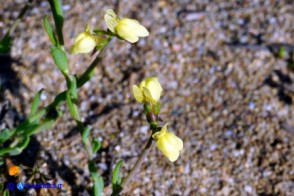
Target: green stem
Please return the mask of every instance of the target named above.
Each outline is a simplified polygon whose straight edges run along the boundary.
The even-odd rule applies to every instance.
[[[82,140],[86,151],[87,153],[88,159],[89,161],[93,159],[93,152],[91,147],[91,143],[90,142],[89,137],[85,137],[87,138],[83,138],[83,140]],[[86,130],[84,129],[86,129],[81,121],[77,120],[76,121],[77,125],[79,130],[80,130],[81,136],[82,134],[82,132]]]
[[[72,103],[68,105],[69,109],[73,112],[70,112],[72,116],[75,120],[80,131],[85,150],[86,150],[88,158],[88,165],[93,183],[93,194],[96,196],[100,196],[102,193],[101,182],[98,181],[100,177],[97,171],[94,160],[93,159],[93,152],[92,148],[91,143],[88,136],[89,132],[89,128],[84,126],[80,119],[79,112],[75,104],[73,103]],[[103,51],[100,51],[99,55],[95,58],[95,60],[91,63],[89,67],[84,73],[77,81],[77,88],[78,88],[90,80],[94,73],[94,69],[98,63],[99,62],[100,62],[102,58],[101,56]],[[70,89],[67,90],[70,91]],[[72,105],[74,104],[75,106]]]
[[[145,147],[137,160],[135,164],[128,175],[123,179],[121,185],[120,184],[121,188],[118,192],[113,194],[114,195],[119,195],[120,193],[127,184],[135,174],[140,167],[144,159],[147,155],[151,148],[153,143],[153,140],[152,135],[151,135]]]
[[[63,91],[56,96],[53,102],[43,108],[39,110],[33,115],[18,125],[19,126],[11,130],[12,131],[11,135],[8,139],[16,134],[21,132],[25,130],[28,125],[32,123],[32,122],[41,118],[53,109],[58,107],[62,102],[66,100],[66,91]],[[95,58],[87,69],[80,77],[77,81],[77,88],[78,88],[82,87],[91,77],[89,76],[94,74],[94,70],[97,65],[101,60],[102,59],[101,56],[103,53],[102,49],[97,56]],[[3,143],[7,140],[0,142]]]
[[[109,38],[108,43],[103,47],[99,53],[99,54],[90,65],[88,68],[81,76],[78,80],[77,82],[77,86],[78,88],[82,86],[93,76],[96,65],[102,60],[102,56],[103,57],[106,50],[106,48],[111,41],[111,38]]]
[[[60,45],[64,46],[63,32],[62,30],[64,19],[62,8],[62,5],[60,0],[49,0],[49,3],[51,7],[52,13],[54,19],[58,40]]]
[[[94,70],[96,66],[102,59],[101,55],[98,55],[90,65],[88,68],[82,75],[78,80],[77,82],[77,86],[78,88],[82,86],[93,76],[94,72]],[[98,54],[101,54],[102,50],[101,52]]]

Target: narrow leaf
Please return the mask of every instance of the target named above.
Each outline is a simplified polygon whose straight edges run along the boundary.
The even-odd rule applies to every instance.
[[[77,93],[77,80],[76,76],[72,76],[71,78],[70,76],[69,86],[71,98],[76,101],[78,96]]]
[[[70,113],[74,119],[74,120],[79,121],[80,119],[78,111],[76,104],[74,104],[71,98],[71,94],[69,89],[66,94],[66,102]]]
[[[92,149],[92,150],[94,154],[98,152],[97,151],[100,149],[101,145],[101,142],[97,139],[95,137],[92,141],[91,145]]]
[[[65,52],[59,47],[51,46],[51,54],[53,58],[54,62],[58,68],[63,74],[63,75],[67,76],[68,74],[68,62]]]
[[[48,20],[47,21],[47,16],[44,16],[43,19],[43,26],[45,30],[46,31],[49,38],[53,45],[55,46],[59,45],[57,43],[57,41],[51,26]]]
[[[10,138],[13,133],[13,131],[9,131],[11,130],[5,128],[5,129],[0,130],[0,144],[4,142],[5,141]]]
[[[55,120],[56,119],[45,119],[41,124],[37,124],[31,127],[33,128],[25,130],[26,131],[22,134],[24,134],[28,136],[33,135],[31,134],[35,134],[39,132],[40,132],[49,128],[54,124]]]
[[[19,144],[17,144],[17,146],[12,148],[10,152],[9,153],[10,156],[14,156],[19,154],[28,146],[30,139],[30,137],[29,136],[25,136]]]
[[[100,176],[97,181],[94,181],[94,185],[93,189],[94,193],[93,195],[101,196],[103,195],[103,191],[104,185],[103,178]]]
[[[284,48],[283,46],[279,48],[278,53],[278,57],[280,58],[284,58],[286,54],[285,46]]]
[[[113,169],[112,180],[112,185],[115,186],[120,184],[121,180],[120,173],[120,169],[122,165],[122,160],[119,160],[116,164],[114,170]]]
[[[41,94],[43,90],[42,88],[41,90],[37,92],[33,99],[33,101],[31,107],[29,116],[34,115],[36,112],[38,108],[40,101]]]
[[[103,190],[104,185],[102,177],[100,176],[99,175],[96,168],[95,163],[93,160],[91,160],[88,162],[88,166],[90,174],[94,184],[93,187],[93,191],[92,195],[98,196],[102,196]]]
[[[82,131],[82,140],[85,144],[88,139],[89,133],[91,128],[92,127],[88,126]]]
[[[3,191],[3,196],[10,196],[9,193],[8,189],[5,189],[4,193]]]

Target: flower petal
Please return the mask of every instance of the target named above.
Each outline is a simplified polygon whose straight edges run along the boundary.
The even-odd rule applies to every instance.
[[[119,19],[120,20],[119,18],[111,8],[109,11],[108,9],[105,15],[104,14],[104,19],[108,28],[111,32],[115,33],[115,28],[118,23]]]
[[[141,37],[145,37],[149,36],[149,33],[147,29],[136,20],[132,19],[133,21],[137,23],[136,28],[134,29],[137,36]]]
[[[174,147],[168,140],[167,141],[165,136],[164,136],[160,138],[156,141],[156,144],[159,150],[172,162],[173,162],[178,159],[179,155],[179,151],[176,149]]]
[[[148,89],[144,87],[143,86],[143,91],[144,101],[147,102],[156,102],[151,95],[150,91],[148,90],[150,89]]]
[[[161,95],[162,89],[161,85],[160,84],[157,79],[158,78],[151,78],[153,79],[149,81],[147,85],[147,89],[148,88],[153,99],[154,100],[157,102],[158,101],[159,101]]]
[[[94,37],[88,33],[84,32],[82,33],[81,33],[75,38],[73,46],[71,46],[70,51],[73,54],[84,53],[88,53],[92,51],[96,46],[97,45]]]
[[[142,91],[140,90],[138,86],[134,85],[133,86],[133,94],[136,100],[140,103],[142,103],[144,99]]]
[[[115,27],[115,32],[122,38],[132,43],[134,43],[138,41],[139,37],[145,37],[149,35],[149,33],[145,27],[139,24],[140,23],[136,20],[127,18],[124,18],[120,20],[119,21]]]
[[[177,136],[177,143],[178,149],[180,152],[183,148],[183,141],[179,138]]]

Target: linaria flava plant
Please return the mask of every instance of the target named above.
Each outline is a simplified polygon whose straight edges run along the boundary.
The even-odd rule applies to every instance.
[[[63,115],[60,109],[60,105],[65,102],[72,118],[76,123],[79,130],[88,161],[88,167],[93,184],[92,195],[99,196],[103,194],[104,185],[104,181],[97,170],[97,164],[94,160],[94,155],[98,153],[101,145],[100,141],[96,138],[91,138],[91,127],[85,124],[80,116],[79,107],[77,103],[78,97],[78,90],[88,81],[93,77],[95,67],[101,62],[102,55],[110,41],[114,38],[131,43],[136,43],[141,38],[149,36],[148,30],[141,24],[137,20],[128,18],[119,18],[113,10],[108,10],[104,17],[107,29],[92,29],[86,24],[85,29],[76,36],[69,50],[70,53],[75,55],[96,54],[92,61],[84,71],[80,77],[71,72],[68,59],[67,51],[64,45],[63,28],[64,20],[61,0],[48,0],[51,6],[55,27],[54,29],[45,15],[42,21],[44,29],[51,43],[50,52],[56,66],[62,75],[67,86],[66,90],[57,94],[54,100],[47,106],[40,108],[41,96],[43,89],[36,93],[32,102],[31,108],[27,118],[16,127],[11,129],[5,128],[0,131],[0,164],[7,157],[21,154],[24,149],[28,146],[31,136],[47,129],[53,126],[57,119]],[[147,77],[138,86],[134,84],[133,89],[134,99],[143,106],[144,113],[150,126],[150,136],[145,147],[139,157],[129,174],[122,178],[120,174],[120,169],[122,165],[122,160],[117,161],[112,173],[112,195],[119,195],[124,189],[133,176],[154,143],[157,147],[168,160],[172,162],[177,160],[183,147],[183,141],[172,133],[167,130],[167,123],[163,126],[159,123],[160,103],[159,104],[163,89],[161,85],[156,77]],[[9,167],[7,173],[11,176],[15,176],[21,173],[20,167],[14,165]],[[7,39],[11,37],[11,28],[8,34],[4,37],[0,43],[3,52],[6,46]],[[158,157],[159,159],[164,157]]]

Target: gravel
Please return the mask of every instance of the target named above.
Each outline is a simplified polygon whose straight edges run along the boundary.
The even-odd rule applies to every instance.
[[[294,77],[293,70],[289,67],[293,59],[294,28],[293,5],[292,1],[231,1],[147,1],[93,1],[63,1],[63,8],[66,16],[64,30],[65,46],[68,50],[75,36],[82,31],[87,22],[91,27],[106,28],[103,17],[106,10],[110,8],[115,9],[119,15],[137,19],[149,30],[150,36],[133,45],[120,40],[113,41],[105,54],[102,64],[98,66],[92,79],[79,90],[79,101],[80,113],[84,121],[92,126],[91,136],[102,140],[102,147],[95,159],[98,170],[105,180],[105,196],[111,193],[111,170],[118,159],[123,159],[122,175],[126,175],[136,160],[149,136],[148,128],[141,105],[136,103],[131,93],[131,87],[145,77],[154,76],[158,77],[164,89],[161,101],[162,108],[160,118],[169,124],[169,130],[184,140],[184,149],[176,163],[170,163],[154,146],[139,171],[125,190],[125,195],[294,195],[294,108],[293,101]],[[49,53],[50,43],[42,28],[41,20],[44,15],[48,15],[51,22],[50,8],[47,2],[35,2],[32,9],[20,23],[14,34],[13,46],[9,56],[0,56],[10,60],[5,62],[6,69],[1,70],[1,109],[7,104],[7,111],[0,123],[1,128],[15,126],[28,114],[31,101],[35,93],[43,87],[42,106],[50,103],[56,94],[66,88],[65,81],[54,65]],[[78,131],[67,110],[66,105],[62,105],[63,115],[52,128],[33,136],[30,146],[22,155],[9,158],[16,164],[39,168],[55,181],[64,184],[58,195],[87,195],[91,185],[86,157]],[[4,35],[7,26],[11,25],[25,1],[14,1],[10,0],[0,5],[0,36]],[[81,74],[93,57],[89,55],[68,55],[71,73]],[[5,166],[1,166],[0,182],[8,182]],[[285,56],[278,56],[277,52],[282,46],[285,50]],[[24,172],[23,179],[28,179]]]

